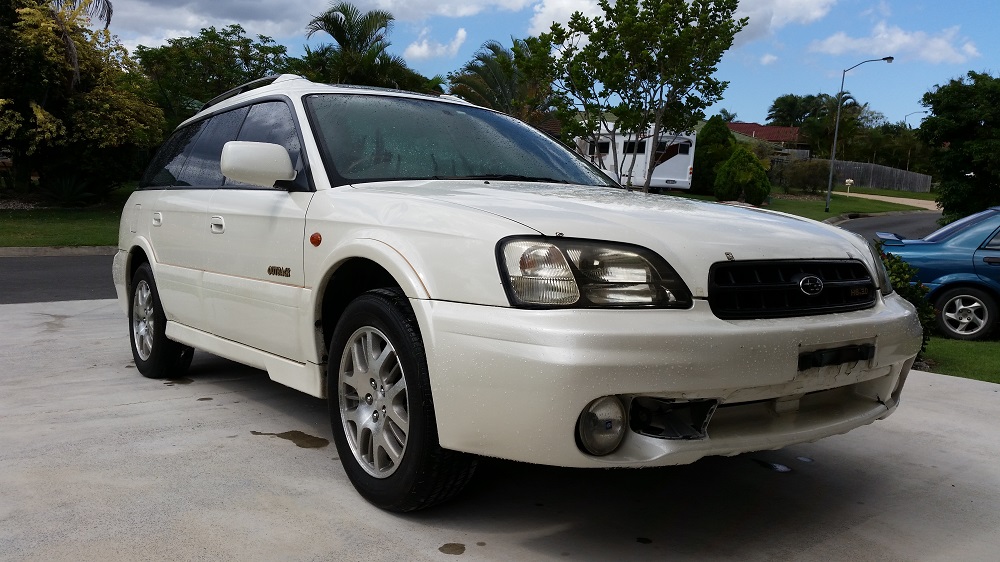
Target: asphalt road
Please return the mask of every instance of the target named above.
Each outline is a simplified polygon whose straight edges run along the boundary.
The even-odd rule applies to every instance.
[[[875,233],[879,231],[896,233],[907,239],[920,239],[941,227],[937,222],[941,217],[941,211],[927,211],[921,212],[874,216],[850,220],[839,224],[840,227],[860,234],[869,240],[877,239]]]
[[[48,256],[44,257],[0,257],[0,304],[116,298],[116,294],[111,275],[113,256]]]

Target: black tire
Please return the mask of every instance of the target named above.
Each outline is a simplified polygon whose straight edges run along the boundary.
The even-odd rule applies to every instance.
[[[168,339],[165,334],[166,320],[149,263],[142,263],[133,275],[129,289],[129,338],[135,364],[140,373],[146,377],[156,379],[181,377],[187,370],[193,357],[193,349]]]
[[[991,294],[979,289],[968,287],[959,287],[943,292],[935,301],[935,313],[939,330],[949,338],[964,340],[978,340],[987,337],[993,332],[996,325],[998,314],[997,302]]]
[[[366,500],[383,509],[400,512],[422,509],[449,499],[461,491],[474,473],[476,456],[443,449],[439,446],[425,353],[416,320],[406,297],[398,290],[379,289],[365,293],[350,303],[339,320],[330,343],[327,386],[332,432],[344,469],[355,488]]]

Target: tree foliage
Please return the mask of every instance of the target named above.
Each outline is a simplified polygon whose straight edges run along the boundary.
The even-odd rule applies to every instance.
[[[689,132],[704,116],[704,109],[719,100],[728,84],[713,77],[721,57],[732,45],[734,35],[747,24],[747,19],[734,20],[737,0],[619,0],[613,4],[607,0],[598,0],[603,14],[590,19],[579,12],[574,13],[565,27],[555,23],[543,38],[555,47],[556,88],[572,100],[593,140],[603,131],[615,136],[620,130],[637,138],[658,138],[661,131]],[[648,190],[649,175],[656,161],[650,159],[644,191]],[[612,153],[612,161],[618,166],[617,154]]]
[[[291,62],[290,69],[314,81],[419,90],[437,90],[438,80],[426,78],[410,69],[402,58],[387,52],[391,44],[388,38],[395,18],[389,11],[380,10],[362,11],[351,3],[341,1],[332,3],[326,11],[310,20],[307,26],[307,38],[321,32],[330,36],[336,43],[322,45],[315,49],[306,49],[306,54],[302,59]]]
[[[104,29],[96,31],[86,28],[88,2],[64,3],[56,10],[51,3],[35,0],[12,0],[6,3],[13,9],[0,11],[0,72],[12,79],[0,82],[0,144],[12,152],[17,186],[27,190],[32,175],[36,173],[42,189],[65,184],[78,191],[85,177],[90,184],[87,192],[99,197],[134,173],[139,149],[157,144],[161,138],[162,112],[146,98],[148,83],[122,45]]]
[[[523,39],[512,39],[513,46],[509,49],[495,41],[487,41],[459,71],[449,74],[450,93],[473,103],[504,112],[532,125],[543,126],[553,119],[559,120],[563,130],[570,114],[568,102],[552,89],[553,74],[551,62],[550,45],[545,45],[537,38]]]
[[[734,136],[723,119],[719,116],[713,116],[706,123],[697,136],[697,142],[695,148],[695,163],[691,189],[692,193],[710,195],[714,193],[716,176],[719,165],[727,161],[731,156],[736,145]]]
[[[198,36],[169,39],[164,46],[151,48],[138,46],[135,53],[145,74],[152,80],[154,87],[152,94],[157,103],[164,109],[169,130],[197,112],[206,101],[230,89],[253,80],[281,71],[287,64],[286,48],[275,43],[272,38],[258,34],[256,40],[247,37],[244,28],[236,23],[219,30],[214,27],[202,29]]]
[[[740,145],[733,152],[729,159],[719,166],[715,181],[715,194],[717,199],[721,201],[733,201],[742,199],[747,203],[754,205],[761,205],[769,197],[771,187],[766,172],[759,159],[750,150]]]
[[[966,76],[954,79],[943,85],[939,85],[923,96],[922,104],[932,112],[921,125],[921,136],[933,149],[932,159],[940,182],[938,201],[942,206],[945,220],[951,221],[1000,203],[1000,78],[985,73],[969,72]]]

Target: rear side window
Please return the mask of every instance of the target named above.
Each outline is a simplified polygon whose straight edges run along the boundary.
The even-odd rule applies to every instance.
[[[163,187],[188,184],[178,182],[187,157],[206,122],[202,121],[192,124],[174,132],[172,136],[162,145],[147,168],[140,183],[140,187]]]
[[[244,107],[217,115],[208,120],[201,133],[189,152],[179,178],[181,185],[204,187],[218,187],[222,185],[224,179],[220,165],[221,153],[225,143],[234,139],[250,108]]]

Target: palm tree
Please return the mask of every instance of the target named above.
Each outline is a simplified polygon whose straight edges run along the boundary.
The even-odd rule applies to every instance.
[[[113,8],[111,0],[93,0],[87,8],[88,13],[104,23],[105,30],[109,26],[113,13]],[[56,12],[65,5],[75,10],[84,0],[52,0],[53,7]]]
[[[325,12],[312,18],[307,27],[307,38],[320,31],[332,36],[337,45],[324,45],[309,53],[313,64],[323,68],[320,78],[326,81],[364,85],[396,87],[406,75],[407,67],[402,58],[388,53],[389,42],[388,37],[394,17],[389,12],[382,10],[362,11],[352,4],[342,1],[333,3]]]
[[[513,46],[510,50],[497,41],[487,41],[459,71],[449,75],[451,93],[474,104],[504,112],[532,125],[540,125],[553,119],[554,100],[550,80],[543,83],[527,75],[522,69],[520,62],[529,59],[529,46],[525,40],[513,39]]]
[[[69,88],[73,89],[80,82],[80,75],[78,55],[76,44],[72,38],[71,27],[78,23],[65,21],[62,9],[77,10],[84,0],[51,0],[50,10],[52,18],[60,32],[61,38],[66,50],[65,56],[72,72]],[[95,16],[104,23],[104,28],[108,29],[113,13],[113,7],[110,0],[95,0],[87,6],[87,13]]]
[[[460,70],[450,76],[451,93],[477,105],[490,108],[510,114],[515,112],[515,103],[521,78],[514,60],[514,52],[496,41],[491,40],[486,42]]]

